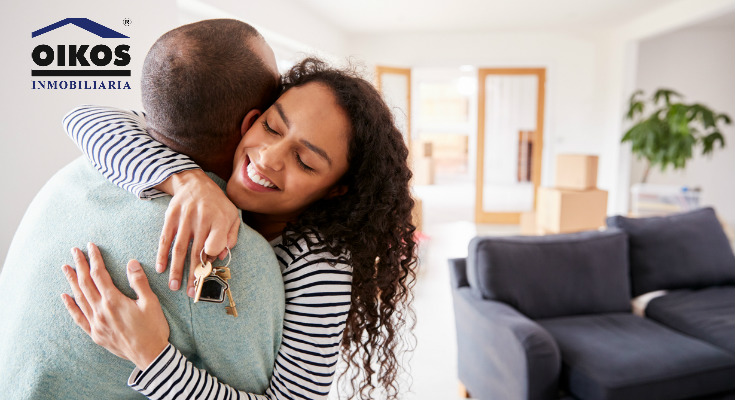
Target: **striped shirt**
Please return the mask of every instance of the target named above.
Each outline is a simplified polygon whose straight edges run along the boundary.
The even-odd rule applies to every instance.
[[[176,152],[151,138],[145,129],[145,114],[132,111],[126,111],[114,108],[84,105],[74,109],[63,118],[63,126],[66,132],[98,171],[109,181],[143,199],[150,199],[167,194],[153,188],[172,175],[189,169],[199,169],[198,165],[187,156]]]
[[[326,399],[333,381],[339,352],[339,346],[350,307],[352,272],[347,253],[336,257],[325,250],[320,240],[310,246],[303,238],[290,246],[284,245],[280,238],[271,242],[283,274],[285,293],[285,312],[282,343],[276,357],[273,375],[265,395],[240,392],[195,366],[170,344],[146,370],[135,369],[127,382],[131,387],[151,399],[197,398],[212,399]],[[186,157],[176,153],[150,138],[146,132],[144,115],[103,107],[82,106],[69,113],[64,119],[65,129],[96,167],[109,180],[142,198],[154,198],[161,193],[151,188],[176,172],[199,167]]]

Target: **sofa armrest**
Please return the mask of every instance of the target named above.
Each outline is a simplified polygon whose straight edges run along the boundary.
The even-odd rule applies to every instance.
[[[450,281],[452,289],[454,290],[461,287],[468,287],[469,285],[466,268],[466,258],[456,258],[448,260],[450,267]]]
[[[473,397],[484,399],[549,399],[558,397],[558,382],[561,365],[561,356],[556,343],[550,334],[542,327],[505,303],[477,298],[472,294],[469,287],[455,287],[453,293],[458,349],[458,367],[459,379],[467,388]]]

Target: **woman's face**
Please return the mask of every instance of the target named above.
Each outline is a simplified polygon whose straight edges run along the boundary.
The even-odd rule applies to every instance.
[[[330,89],[320,83],[310,83],[289,89],[269,109],[265,111],[245,134],[236,151],[232,175],[227,184],[227,194],[237,207],[246,211],[273,216],[283,221],[292,220],[314,202],[325,197],[341,194],[343,189],[336,184],[348,169],[347,155],[350,125],[347,116],[338,105]]]

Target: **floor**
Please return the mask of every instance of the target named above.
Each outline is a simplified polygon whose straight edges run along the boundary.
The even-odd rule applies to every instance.
[[[519,233],[519,226],[483,225],[473,223],[474,215],[474,185],[469,183],[456,184],[416,187],[415,194],[423,200],[424,230],[428,237],[420,246],[420,272],[415,290],[415,308],[417,316],[417,325],[415,330],[417,345],[410,364],[413,383],[411,390],[405,398],[426,400],[433,399],[459,399],[458,391],[456,349],[456,337],[447,259],[466,256],[468,243],[474,237],[480,235],[510,235]]]
[[[408,368],[407,374],[402,377],[402,382],[410,383],[410,389],[401,395],[403,399],[430,400],[435,399],[450,400],[459,398],[457,381],[456,338],[447,259],[457,257],[466,257],[467,246],[471,238],[478,235],[510,235],[519,233],[519,226],[479,225],[472,222],[474,215],[474,185],[468,181],[427,186],[415,186],[415,196],[422,199],[424,232],[426,238],[419,244],[419,274],[415,288],[414,306],[417,322],[414,330],[416,346],[407,362]],[[337,399],[337,393],[329,397]]]

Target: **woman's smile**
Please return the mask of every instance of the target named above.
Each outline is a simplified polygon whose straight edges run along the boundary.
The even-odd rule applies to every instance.
[[[252,190],[265,192],[274,191],[278,191],[279,189],[270,179],[257,169],[255,165],[248,156],[245,161],[245,167],[242,172],[244,184]]]

